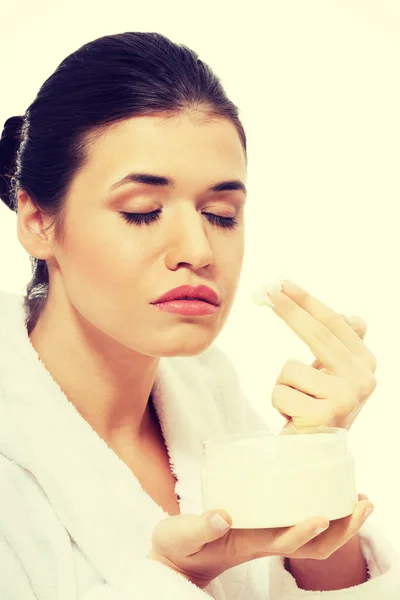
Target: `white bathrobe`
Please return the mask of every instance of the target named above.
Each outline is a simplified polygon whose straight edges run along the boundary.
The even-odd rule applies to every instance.
[[[328,600],[400,600],[400,571],[398,554],[369,523],[361,531],[362,546],[372,577],[362,585],[338,591],[310,592],[299,589],[293,577],[283,568],[283,557],[257,559],[225,571],[203,591],[169,568],[147,558],[151,548],[151,534],[157,523],[168,516],[145,492],[129,468],[107,445],[76,410],[46,369],[31,344],[25,327],[22,296],[0,291],[0,600],[205,600],[211,596],[218,600],[294,600],[322,598]],[[177,479],[176,492],[180,497],[181,513],[203,513],[199,466],[201,462],[203,441],[222,432],[247,432],[268,427],[242,394],[236,372],[224,353],[214,346],[197,357],[161,358],[153,391],[154,403],[169,454],[172,471]]]

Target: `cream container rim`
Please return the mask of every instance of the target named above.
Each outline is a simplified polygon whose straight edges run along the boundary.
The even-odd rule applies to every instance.
[[[300,443],[303,443],[299,440],[307,438],[310,442],[310,436],[321,434],[328,434],[334,439],[335,437],[343,440],[347,440],[348,434],[347,430],[339,427],[310,427],[299,430],[277,430],[273,429],[269,430],[242,432],[231,434],[224,433],[215,435],[203,441],[203,449],[207,446],[225,446],[240,441],[249,441],[253,439],[265,438],[271,441],[275,440],[277,444],[284,443],[285,438],[292,439],[298,439]],[[318,436],[316,443],[322,439]]]

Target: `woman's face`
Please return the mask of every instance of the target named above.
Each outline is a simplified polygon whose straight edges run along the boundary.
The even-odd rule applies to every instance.
[[[211,187],[222,182],[237,180],[245,184],[246,171],[245,158],[238,133],[230,121],[223,119],[208,122],[188,116],[165,117],[161,115],[130,118],[114,126],[93,143],[87,163],[74,180],[67,199],[63,245],[53,250],[58,275],[68,301],[88,321],[102,332],[128,348],[149,356],[183,356],[200,354],[212,343],[222,328],[232,305],[240,274],[244,252],[243,213],[246,192],[239,189],[211,191]],[[170,289],[186,284],[192,286],[204,284],[217,292],[221,304],[216,312],[205,316],[186,316],[161,311],[151,303]],[[110,189],[130,173],[144,173],[171,179],[170,185],[154,185],[129,181]],[[143,214],[158,211],[156,220],[139,224],[126,222],[120,212]],[[222,227],[234,218],[238,223],[235,228]],[[205,214],[226,218],[220,222]]]

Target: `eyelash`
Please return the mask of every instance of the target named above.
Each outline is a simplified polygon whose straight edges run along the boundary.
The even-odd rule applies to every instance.
[[[129,224],[134,224],[140,226],[144,224],[148,225],[154,222],[159,219],[161,212],[162,211],[158,210],[147,213],[136,213],[120,212],[121,217]],[[232,217],[223,217],[209,213],[202,213],[205,214],[210,222],[222,228],[230,229],[234,229],[238,225],[238,221]]]

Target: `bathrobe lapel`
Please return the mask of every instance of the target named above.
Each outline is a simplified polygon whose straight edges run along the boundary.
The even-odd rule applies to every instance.
[[[157,522],[168,516],[144,491],[128,467],[104,442],[78,412],[48,372],[31,344],[26,331],[21,297],[2,292],[0,300],[0,410],[2,417],[0,424],[0,452],[31,473],[43,490],[58,518],[72,539],[107,582],[116,587],[134,559],[146,557],[151,548],[151,534]],[[202,452],[202,442],[210,436],[221,432],[222,426],[218,408],[207,381],[207,370],[191,358],[161,358],[153,390],[153,400],[170,458],[171,468],[177,480],[176,492],[180,497],[181,513],[202,513],[200,472],[199,468]]]

